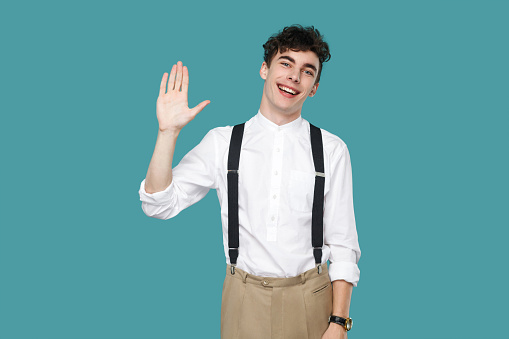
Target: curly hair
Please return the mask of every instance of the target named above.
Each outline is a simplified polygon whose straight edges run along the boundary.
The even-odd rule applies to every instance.
[[[315,83],[319,82],[323,63],[328,61],[331,57],[328,44],[323,39],[323,35],[313,26],[303,27],[300,25],[292,25],[284,28],[276,34],[272,35],[263,46],[264,50],[264,60],[269,68],[273,57],[279,52],[283,53],[289,49],[293,51],[312,51],[318,56],[319,62],[319,69]]]

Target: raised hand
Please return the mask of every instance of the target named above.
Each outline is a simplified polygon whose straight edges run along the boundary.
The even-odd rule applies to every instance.
[[[156,107],[157,117],[159,124],[159,129],[162,133],[168,131],[177,133],[195,117],[211,101],[205,100],[193,108],[188,108],[188,91],[189,77],[187,67],[182,65],[182,61],[178,61],[177,65],[173,65],[168,80],[168,73],[164,73],[161,83],[159,95]]]

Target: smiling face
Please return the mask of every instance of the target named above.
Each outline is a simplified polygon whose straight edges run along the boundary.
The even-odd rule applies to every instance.
[[[300,116],[303,104],[307,97],[312,97],[316,93],[319,83],[315,83],[320,65],[318,57],[313,51],[296,51],[288,50],[282,53],[278,52],[273,58],[269,68],[266,62],[263,62],[260,70],[260,76],[265,80],[260,109],[261,113],[276,124],[281,125],[294,120]]]

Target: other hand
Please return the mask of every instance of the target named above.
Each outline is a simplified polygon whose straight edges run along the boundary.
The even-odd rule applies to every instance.
[[[334,323],[330,323],[328,328],[324,334],[323,333],[322,339],[347,339],[347,331],[339,325]]]
[[[211,102],[209,100],[205,100],[193,108],[188,108],[188,92],[189,78],[187,66],[183,66],[181,61],[177,61],[177,65],[173,65],[168,80],[168,73],[164,73],[161,83],[159,95],[156,106],[157,117],[159,124],[159,130],[162,132],[170,131],[178,133],[186,125],[207,105]]]

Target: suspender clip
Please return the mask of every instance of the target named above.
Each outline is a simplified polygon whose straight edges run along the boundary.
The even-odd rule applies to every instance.
[[[318,275],[319,274],[323,273],[322,272],[322,265],[321,264],[317,264]]]
[[[235,268],[236,264],[231,264],[231,274],[234,275],[235,273]]]

